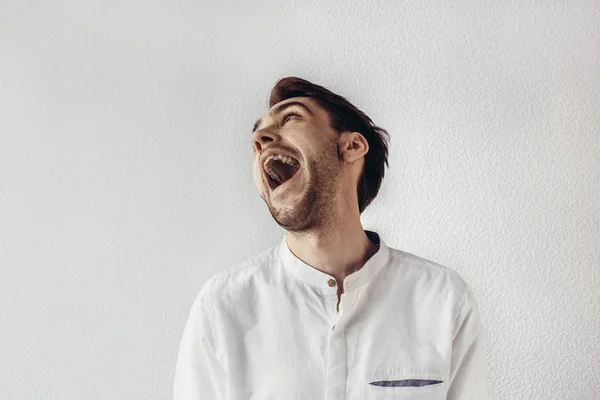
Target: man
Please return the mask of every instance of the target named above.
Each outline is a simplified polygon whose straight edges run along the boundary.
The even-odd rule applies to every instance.
[[[377,232],[362,229],[360,215],[376,196],[383,179],[388,150],[386,132],[344,98],[306,80],[290,77],[278,81],[271,94],[270,109],[254,126],[252,141],[254,152],[253,178],[259,192],[276,222],[287,231],[281,242],[238,266],[223,271],[206,281],[194,303],[181,341],[175,375],[174,400],[226,399],[303,399],[310,400],[357,399],[487,399],[485,365],[477,302],[470,287],[456,272],[435,263],[387,246]]]

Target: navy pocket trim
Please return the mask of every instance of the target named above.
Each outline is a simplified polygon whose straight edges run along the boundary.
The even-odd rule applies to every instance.
[[[386,387],[420,387],[430,385],[438,384],[444,381],[435,380],[413,379],[408,379],[406,380],[387,380],[371,382],[369,383],[370,385]]]

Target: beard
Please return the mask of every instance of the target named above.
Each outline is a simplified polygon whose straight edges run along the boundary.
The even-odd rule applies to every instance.
[[[331,142],[327,149],[314,159],[307,160],[307,166],[303,172],[306,179],[305,186],[298,200],[276,206],[266,200],[267,205],[272,216],[279,226],[288,231],[295,232],[307,232],[330,225],[331,218],[336,202],[341,179],[341,170],[337,140]]]

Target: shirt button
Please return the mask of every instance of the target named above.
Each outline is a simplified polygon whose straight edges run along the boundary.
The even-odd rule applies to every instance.
[[[331,287],[335,286],[336,282],[334,279],[329,279],[328,282],[327,282],[330,287]]]

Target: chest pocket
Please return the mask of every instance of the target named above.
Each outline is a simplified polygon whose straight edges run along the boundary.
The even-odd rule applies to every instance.
[[[441,400],[445,399],[445,393],[446,377],[441,373],[425,367],[416,366],[412,367],[390,368],[381,368],[374,371],[368,375],[365,383],[366,399],[413,400]]]

